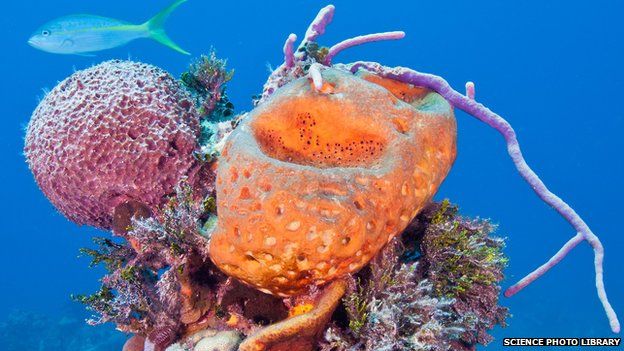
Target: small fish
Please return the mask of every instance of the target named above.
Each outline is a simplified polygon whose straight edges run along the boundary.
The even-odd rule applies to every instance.
[[[46,52],[61,54],[74,54],[87,56],[91,53],[120,46],[138,38],[150,38],[180,53],[188,55],[190,54],[178,46],[165,34],[164,24],[170,13],[187,0],[178,0],[146,22],[138,25],[114,19],[91,15],[70,15],[56,19],[45,24],[31,36],[28,42],[31,46]]]

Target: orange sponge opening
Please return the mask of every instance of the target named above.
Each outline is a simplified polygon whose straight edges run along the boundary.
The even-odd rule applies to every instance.
[[[252,130],[261,150],[268,156],[286,162],[312,166],[320,168],[341,167],[353,167],[370,166],[381,158],[387,146],[387,140],[379,129],[374,128],[375,123],[368,118],[354,113],[350,106],[344,106],[344,101],[339,104],[331,99],[314,97],[292,100],[282,105],[279,110],[274,109],[261,116],[257,116],[252,124]]]

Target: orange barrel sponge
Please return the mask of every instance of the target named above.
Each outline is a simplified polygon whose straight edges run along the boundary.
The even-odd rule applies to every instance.
[[[218,222],[211,239],[210,254],[215,264],[227,274],[263,291],[281,296],[303,294],[311,285],[320,285],[360,269],[391,239],[403,231],[408,224],[430,200],[449,171],[456,154],[456,123],[451,106],[435,92],[367,74],[356,76],[330,67],[321,72],[325,87],[317,92],[308,78],[298,79],[281,88],[272,98],[251,112],[227,140],[218,167],[217,188]]]

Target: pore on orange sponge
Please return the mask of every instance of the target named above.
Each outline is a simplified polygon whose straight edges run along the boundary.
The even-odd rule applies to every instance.
[[[308,78],[298,79],[281,88],[274,96],[250,113],[228,139],[219,162],[217,184],[218,222],[211,239],[210,254],[215,264],[227,274],[263,291],[281,296],[299,295],[314,285],[321,285],[359,269],[368,263],[387,242],[400,233],[430,200],[449,171],[456,154],[456,123],[451,106],[435,92],[365,73],[354,75],[329,67],[321,72],[326,89],[316,91]]]

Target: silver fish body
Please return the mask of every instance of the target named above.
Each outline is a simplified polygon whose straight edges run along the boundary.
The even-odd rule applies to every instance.
[[[150,33],[146,25],[135,25],[130,23],[109,18],[90,15],[71,15],[54,20],[43,25],[28,41],[30,45],[47,52],[61,54],[81,54],[95,52],[120,46],[136,39],[150,37]]]
[[[111,18],[85,14],[64,16],[48,22],[38,29],[27,42],[32,46],[43,51],[59,54],[74,54],[83,55],[120,46],[139,38],[150,38],[183,54],[188,54],[167,36],[163,26],[170,13],[187,0],[178,0],[171,5],[143,24],[135,24]]]

